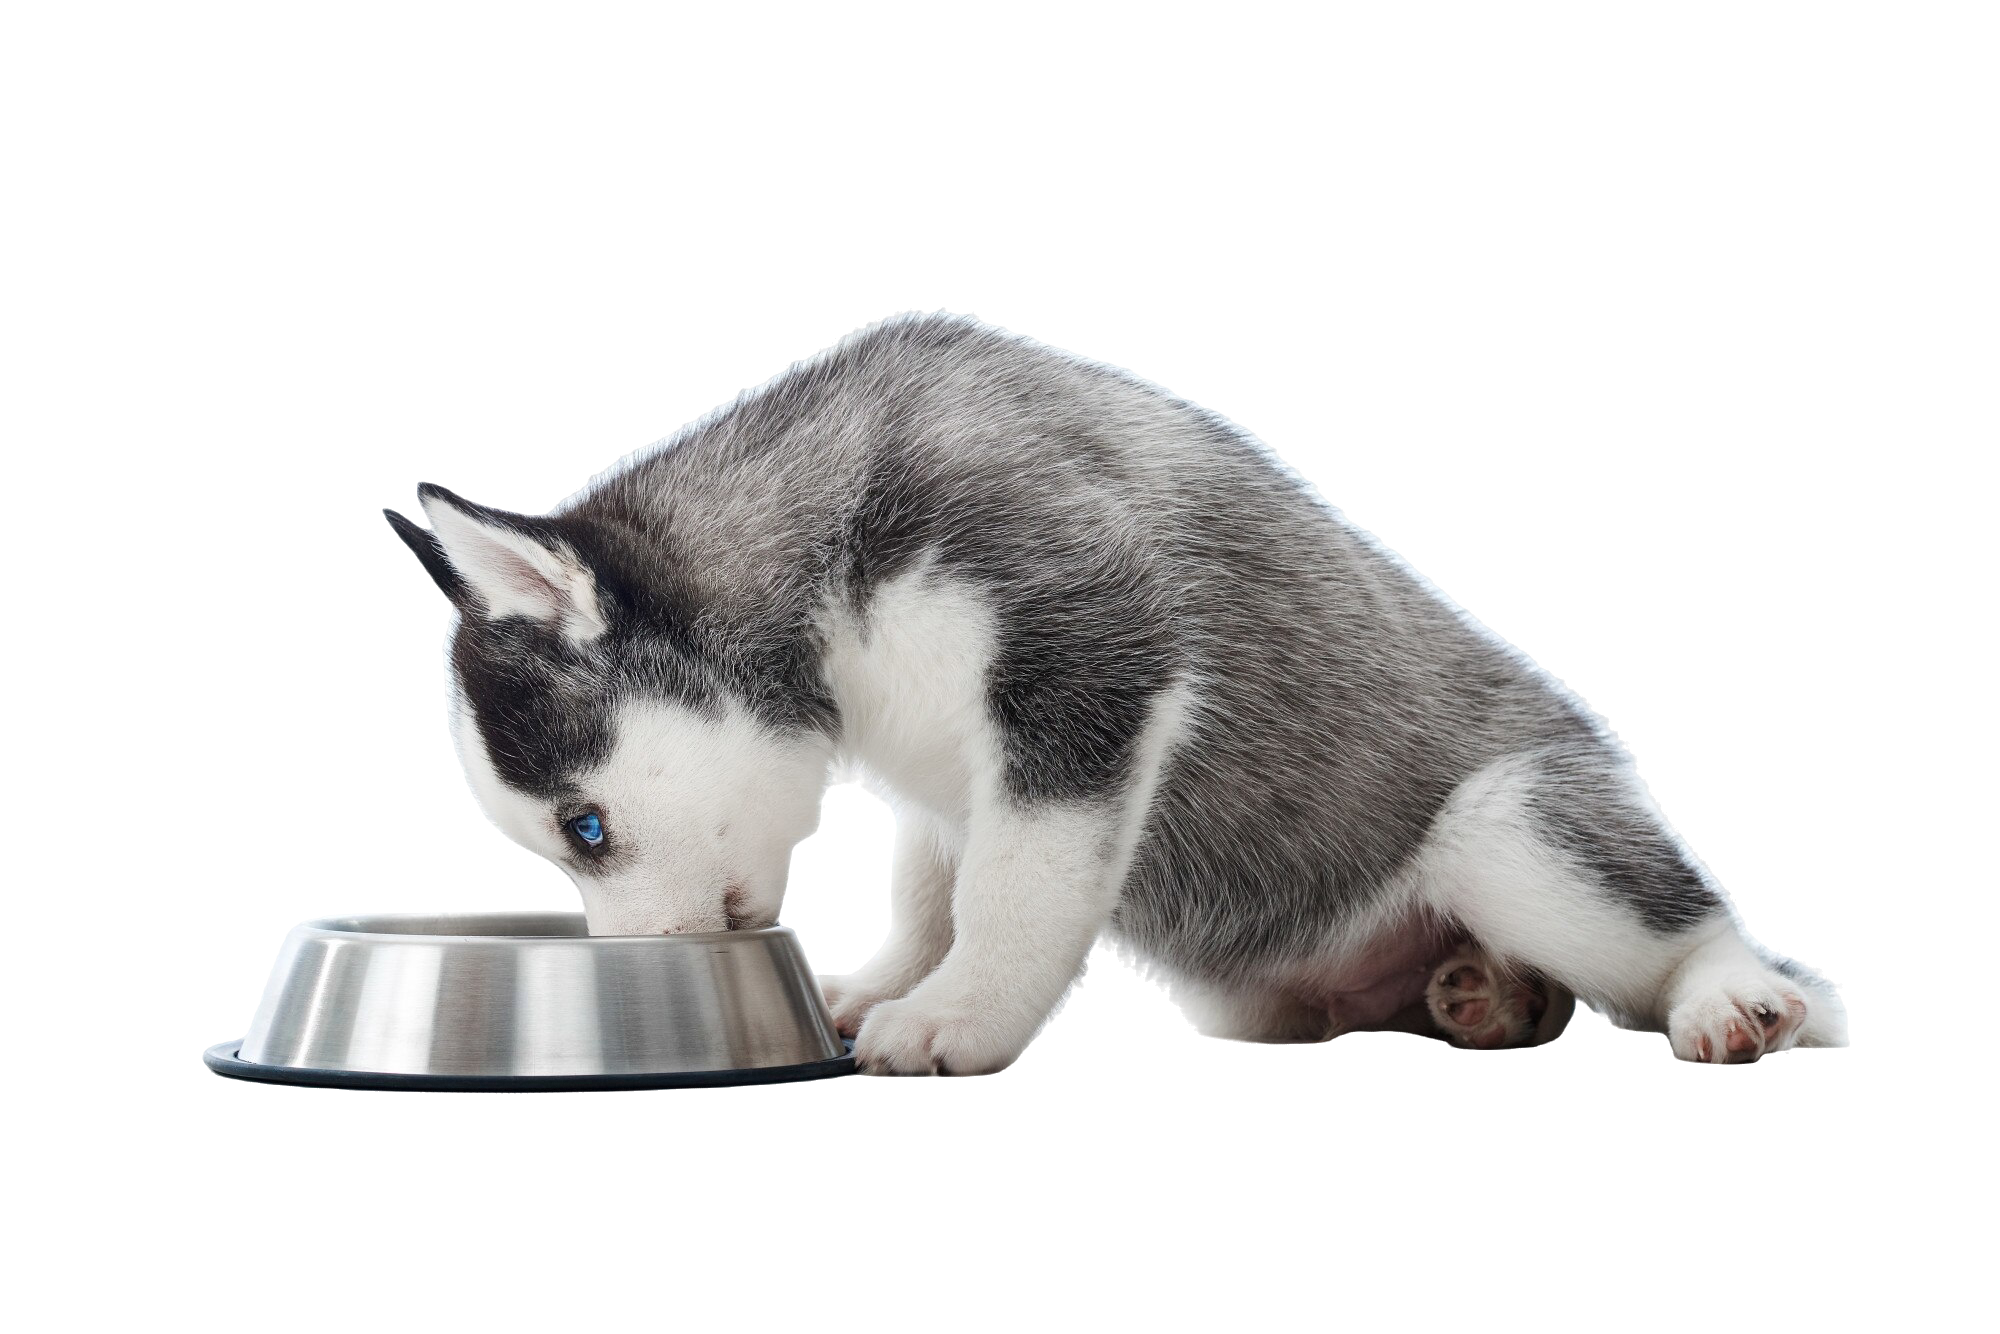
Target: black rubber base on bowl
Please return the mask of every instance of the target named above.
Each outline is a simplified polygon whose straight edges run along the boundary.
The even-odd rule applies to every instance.
[[[301,1068],[264,1065],[239,1059],[240,1039],[211,1046],[204,1054],[205,1065],[224,1077],[267,1083],[323,1087],[407,1091],[470,1092],[545,1092],[602,1090],[630,1090],[770,1084],[813,1080],[853,1074],[855,1067],[851,1041],[842,1056],[796,1065],[735,1070],[637,1074],[488,1076],[433,1075]]]

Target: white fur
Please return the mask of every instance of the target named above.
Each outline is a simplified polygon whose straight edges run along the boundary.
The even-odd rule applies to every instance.
[[[1460,963],[1475,962],[1491,978],[1518,964],[1556,979],[1624,1026],[1667,1032],[1676,1055],[1689,1060],[1736,1063],[1796,1045],[1845,1045],[1845,1014],[1833,990],[1815,981],[1794,981],[1773,968],[1727,916],[1675,935],[1633,929],[1631,913],[1535,837],[1526,804],[1533,787],[1533,759],[1515,756],[1476,772],[1452,794],[1410,863],[1386,886],[1369,913],[1311,951],[1243,985],[1225,988],[1169,974],[1165,979],[1195,1025],[1209,1035],[1258,1041],[1319,1041],[1341,1030],[1325,1009],[1304,998],[1327,978],[1368,977],[1382,965],[1377,952],[1422,919],[1458,923],[1480,943],[1437,967],[1428,990],[1436,1011],[1446,978]],[[1568,990],[1554,988],[1536,1040],[1551,1039],[1566,1024],[1575,1001]],[[1449,1034],[1456,1027],[1440,1012],[1435,1023]],[[1488,984],[1479,994],[1501,994]]]
[[[1634,930],[1631,912],[1605,895],[1530,832],[1535,827],[1527,808],[1532,783],[1530,761],[1513,757],[1478,771],[1454,792],[1392,896],[1407,895],[1444,918],[1461,922],[1492,955],[1549,971],[1595,1003],[1638,1014],[1652,1006],[1666,980],[1690,948],[1687,939]]]
[[[1677,1058],[1717,1063],[1744,1061],[1794,1046],[1846,1046],[1845,1009],[1832,989],[1787,978],[1765,964],[1732,924],[1725,924],[1690,952],[1676,972],[1663,999],[1663,1024]],[[1750,1040],[1743,1051],[1731,1052],[1729,1039],[1738,1033]],[[1758,1015],[1775,1016],[1775,1022],[1759,1023]]]
[[[1001,742],[988,708],[987,683],[997,641],[993,613],[977,588],[924,560],[877,590],[865,613],[840,605],[822,611],[827,679],[844,725],[836,746],[777,736],[734,703],[714,717],[674,703],[639,699],[618,706],[613,754],[580,779],[580,801],[601,813],[618,854],[600,865],[580,856],[563,831],[564,810],[501,781],[468,714],[455,729],[476,794],[503,831],[571,873],[597,935],[722,930],[725,890],[735,890],[742,920],[776,920],[792,847],[812,831],[831,764],[858,767],[899,809],[890,934],[877,954],[853,976],[824,980],[837,1024],[855,1037],[863,1068],[890,1073],[981,1073],[1011,1064],[1060,1003],[1114,909],[1165,763],[1194,727],[1201,696],[1185,681],[1161,694],[1135,749],[1128,788],[1112,801],[1019,807],[1006,795]],[[1420,850],[1361,921],[1291,964],[1294,971],[1335,977],[1418,912],[1462,924],[1493,956],[1545,972],[1627,1025],[1665,1030],[1684,1059],[1734,1061],[1790,1046],[1844,1042],[1844,1018],[1831,991],[1790,981],[1769,966],[1728,919],[1677,936],[1632,931],[1630,913],[1531,833],[1532,759],[1517,756],[1482,769],[1453,793]],[[1175,980],[1176,993],[1207,1031],[1269,1040],[1328,1037],[1328,1015],[1288,997],[1285,976],[1225,994]],[[567,619],[596,598],[570,590],[538,609]],[[535,566],[542,590],[557,587],[545,562]]]
[[[893,928],[878,958],[828,991],[870,1069],[992,1069],[1008,1062],[1060,999],[1116,904],[1121,934],[1159,969],[1198,973],[1233,1031],[1291,1036],[1423,1022],[1425,974],[1466,944],[1640,1025],[1669,1028],[1679,1050],[1713,1060],[1791,1041],[1838,1040],[1837,1001],[1804,970],[1759,954],[1638,791],[1618,793],[1624,759],[1547,680],[1313,497],[1248,435],[1132,377],[951,316],[881,324],[686,430],[545,519],[502,515],[424,487],[439,553],[405,521],[395,527],[463,610],[537,619],[582,642],[605,635],[605,616],[585,567],[624,571],[635,597],[604,645],[531,665],[523,691],[563,675],[558,708],[646,690],[654,653],[690,648],[722,689],[795,689],[790,672],[816,657],[832,702],[810,689],[790,716],[839,722],[840,735],[793,745],[742,714],[634,704],[617,717],[618,752],[595,773],[576,775],[553,732],[519,739],[605,812],[611,843],[593,860],[566,843],[561,810],[499,792],[491,774],[474,776],[505,825],[576,875],[597,930],[686,930],[716,923],[730,889],[760,917],[776,911],[786,849],[810,824],[828,758],[852,762],[900,808]],[[1135,754],[1108,755],[1085,683],[1115,672],[1154,704]],[[1163,767],[1184,743],[1169,826],[1142,885],[1125,885]],[[459,649],[492,652],[499,667],[544,644],[513,621],[464,625]],[[994,665],[1002,661],[1068,678],[1002,682],[1011,756],[995,728]],[[1154,693],[1171,661],[1206,677]],[[496,739],[511,721],[503,692],[467,683],[495,703]],[[924,534],[940,548],[911,565],[905,545]],[[1009,793],[1090,792],[1066,805]],[[1634,860],[1623,867],[1598,854],[1620,843]],[[1436,818],[1413,854],[1413,824]],[[1458,785],[1441,815],[1431,798]]]
[[[966,854],[952,897],[955,943],[940,965],[905,997],[878,1004],[859,1029],[857,1055],[864,1067],[881,1074],[984,1073],[1003,1068],[1016,1058],[1064,997],[1114,906],[1123,868],[1113,860],[1117,823],[1109,812],[1079,806],[1022,811],[995,801],[983,804],[973,821]]]
[[[1794,1045],[1841,1045],[1845,1040],[1844,1014],[1831,989],[1790,980],[1768,965],[1730,917],[1676,935],[1632,930],[1630,912],[1580,875],[1562,856],[1534,838],[1526,806],[1531,787],[1530,760],[1514,757],[1473,774],[1453,795],[1392,896],[1420,903],[1438,915],[1462,923],[1491,955],[1556,976],[1583,998],[1628,1026],[1664,1030],[1682,1059],[1728,1061],[1725,1028],[1765,1010],[1778,1016],[1774,1030],[1756,1035],[1754,1056]]]
[[[987,676],[998,640],[992,613],[974,585],[938,574],[928,558],[878,589],[865,613],[844,606],[830,608],[822,615],[826,676],[843,716],[842,759],[863,769],[871,781],[901,806],[920,804],[949,837],[962,840],[976,778],[993,782],[1000,755],[987,704]]]
[[[579,801],[602,814],[611,853],[601,865],[578,853],[562,830],[563,809],[515,790],[500,779],[469,716],[461,713],[454,731],[475,791],[492,818],[514,840],[564,867],[579,888],[593,935],[725,930],[725,890],[738,890],[740,916],[751,925],[775,921],[783,897],[792,847],[816,828],[830,753],[818,742],[779,737],[732,704],[717,718],[664,701],[637,699],[618,706],[614,750],[602,764],[579,776]]]
[[[878,954],[855,975],[826,981],[838,1023],[857,1036],[857,1054],[865,1068],[886,1073],[984,1073],[1010,1064],[1060,1003],[1114,908],[1165,760],[1186,730],[1194,699],[1190,687],[1180,685],[1161,695],[1135,750],[1132,784],[1113,802],[1019,808],[1004,793],[1000,741],[988,712],[986,682],[996,640],[991,613],[972,584],[939,575],[927,560],[879,589],[865,616],[834,608],[826,618],[828,679],[842,710],[844,757],[864,767],[900,808],[891,934]]]
[[[580,644],[603,634],[607,627],[597,595],[594,576],[571,551],[547,545],[510,529],[484,522],[440,498],[426,494],[422,505],[452,566],[480,600],[492,618],[519,616],[557,623],[566,636]]]
[[[618,707],[616,748],[605,763],[582,780],[585,793],[603,810],[610,835],[638,852],[634,862],[611,876],[577,876],[596,933],[721,929],[720,894],[730,884],[744,891],[746,916],[755,923],[775,921],[782,901],[792,847],[816,828],[830,753],[818,741],[782,738],[762,727],[741,707],[729,703],[720,719],[711,719],[675,704],[635,699]]]
[[[959,854],[950,833],[916,807],[907,805],[899,809],[890,885],[891,923],[888,937],[870,960],[854,974],[819,979],[840,1032],[853,1037],[867,1014],[880,1002],[905,996],[940,964],[954,941],[951,898],[958,874]]]

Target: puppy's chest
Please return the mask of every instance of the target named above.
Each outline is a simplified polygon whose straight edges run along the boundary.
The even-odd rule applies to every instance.
[[[838,608],[823,615],[826,678],[841,712],[841,750],[898,797],[924,805],[943,817],[964,818],[975,787],[996,777],[1000,751],[986,691],[995,647],[994,616],[978,589],[920,562],[914,570],[878,588],[863,608]]]

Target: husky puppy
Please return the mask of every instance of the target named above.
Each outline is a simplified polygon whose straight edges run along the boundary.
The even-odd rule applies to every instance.
[[[1843,1007],[1826,981],[1750,941],[1718,889],[1657,813],[1613,739],[1573,698],[1352,527],[1239,428],[1134,377],[956,317],[926,315],[869,328],[615,469],[547,517],[501,512],[422,486],[430,529],[387,515],[459,613],[451,647],[457,743],[478,798],[506,834],[569,872],[595,933],[695,932],[766,926],[778,918],[792,845],[812,831],[831,772],[857,766],[896,806],[891,936],[859,973],[823,981],[836,1020],[869,1072],[975,1074],[1007,1067],[1052,1014],[1106,931],[1151,967],[1205,1033],[1258,1041],[1317,1041],[1352,1030],[1406,1029],[1478,1049],[1532,1044],[1559,1033],[1578,996],[1626,1026],[1665,1031],[1678,1058],[1723,1064],[1845,1039]]]

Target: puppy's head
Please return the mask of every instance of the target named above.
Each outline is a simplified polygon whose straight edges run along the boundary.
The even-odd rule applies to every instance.
[[[454,735],[472,787],[489,816],[515,841],[563,867],[580,890],[593,935],[674,933],[769,926],[779,914],[792,846],[816,827],[829,747],[817,732],[778,729],[759,720],[718,675],[653,625],[639,600],[604,576],[581,528],[562,519],[513,515],[471,504],[436,486],[419,489],[431,531],[390,511],[388,519],[460,613],[451,648]]]

